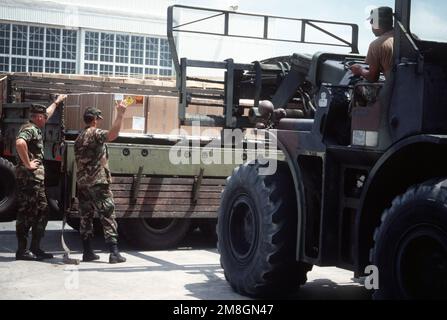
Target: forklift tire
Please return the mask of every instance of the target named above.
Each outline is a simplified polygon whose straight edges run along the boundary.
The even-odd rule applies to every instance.
[[[0,221],[3,222],[15,220],[14,219],[12,210],[15,203],[16,198],[17,194],[17,185],[15,175],[15,168],[13,164],[9,161],[5,159],[0,157],[0,175],[1,179],[0,184]]]
[[[404,194],[395,198],[390,209],[383,213],[380,227],[376,231],[374,237],[375,244],[369,258],[379,271],[379,289],[374,292],[373,299],[447,299],[447,179],[429,181],[411,188]]]
[[[288,167],[285,163],[279,162],[277,172],[270,176],[263,176],[258,173],[261,166],[257,161],[237,168],[230,177],[222,194],[217,226],[218,238],[218,247],[221,257],[221,263],[227,280],[236,292],[253,297],[276,297],[296,292],[307,280],[307,272],[313,269],[311,265],[296,261],[297,213],[294,186]]]
[[[166,218],[125,218],[127,219],[122,219],[118,222],[120,231],[128,242],[132,245],[138,248],[152,250],[163,250],[173,248],[177,246],[181,240],[183,240],[187,233],[190,231],[191,219],[183,218],[176,218],[172,219]]]

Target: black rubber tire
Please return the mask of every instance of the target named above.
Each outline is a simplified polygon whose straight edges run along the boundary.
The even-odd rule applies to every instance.
[[[374,246],[371,250],[370,257],[371,263],[379,268],[379,289],[373,293],[373,299],[447,299],[447,180],[442,180],[434,180],[412,187],[404,194],[395,198],[390,209],[386,210],[382,215],[381,224],[376,230],[374,236]]]
[[[307,281],[307,272],[313,269],[311,265],[296,261],[297,210],[292,178],[286,164],[279,162],[276,174],[271,176],[263,176],[258,173],[261,165],[256,162],[237,167],[230,177],[222,194],[217,226],[218,240],[218,249],[221,256],[220,260],[227,280],[236,292],[253,297],[275,297],[284,296],[294,292]]]
[[[163,250],[176,247],[184,238],[189,231],[190,231],[191,219],[181,218],[183,219],[154,219],[150,218],[146,219],[140,218],[129,218],[125,219],[120,219],[119,224],[120,231],[127,241],[132,245],[138,248],[153,250]]]
[[[17,184],[15,174],[15,167],[11,162],[6,159],[0,157],[0,175],[1,179],[0,184],[0,222],[12,221],[15,217],[15,213],[13,211],[17,195]]]
[[[200,231],[205,238],[213,241],[217,241],[217,229],[216,231],[217,223],[217,219],[204,219],[198,222],[198,227]]]

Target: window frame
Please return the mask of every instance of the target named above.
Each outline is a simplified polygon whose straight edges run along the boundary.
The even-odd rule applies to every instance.
[[[168,41],[167,38],[155,35],[142,34],[136,33],[128,33],[115,31],[88,29],[90,28],[86,28],[81,30],[81,47],[85,48],[86,34],[89,32],[95,32],[99,34],[97,47],[98,55],[95,60],[87,59],[85,54],[82,55],[81,64],[81,74],[85,74],[101,76],[108,76],[134,78],[143,79],[147,77],[172,77],[174,74],[174,66],[172,61],[170,67],[161,66],[161,50],[162,40]],[[113,34],[114,44],[113,48],[107,47],[108,49],[112,49],[113,55],[112,61],[101,61],[102,40],[102,33],[109,36]],[[117,50],[122,50],[122,48],[117,48],[117,40],[120,36],[127,37],[128,39],[126,50],[127,50],[127,63],[122,62],[118,62]],[[150,40],[148,39],[157,39],[157,65],[146,64],[147,60],[151,59],[148,55],[148,50],[147,46]],[[134,50],[132,38],[143,38],[142,48],[143,56],[131,56]],[[86,65],[90,65],[95,63],[97,66],[95,74],[88,70],[86,74]],[[142,73],[140,74],[133,74],[130,70],[141,69]],[[101,68],[111,68],[113,73],[101,71]],[[138,59],[142,59],[142,64],[131,63]],[[127,68],[127,73],[123,72],[117,72],[117,70]],[[156,69],[156,74],[152,73]],[[165,75],[161,74],[163,73],[168,73]],[[150,70],[152,72],[145,72]]]
[[[116,70],[127,68],[127,72],[117,75],[121,77],[133,78],[170,77],[174,76],[174,66],[171,59],[170,66],[162,65],[163,55],[170,53],[165,49],[162,54],[162,46],[168,44],[167,38],[159,35],[120,32],[107,30],[99,30],[87,28],[73,28],[55,25],[32,23],[17,21],[0,20],[0,24],[9,26],[5,28],[5,44],[10,44],[5,49],[6,53],[0,53],[0,57],[6,62],[2,64],[0,73],[13,72],[13,62],[25,59],[23,66],[18,68],[23,72],[47,73],[48,65],[59,64],[51,73],[66,74],[86,74],[102,76],[116,76]],[[15,25],[24,26],[26,30],[26,48],[22,48],[26,55],[12,54],[13,33]],[[86,57],[86,36],[88,32],[98,33],[96,60],[87,59],[93,57]],[[127,63],[117,62],[117,38],[120,34],[128,38]],[[58,57],[48,57],[47,39],[49,35],[48,29],[55,29],[58,40],[57,44]],[[113,42],[109,40],[107,57],[105,62],[101,60],[102,34],[107,35],[113,35]],[[43,32],[33,33],[39,36],[31,38],[31,28],[40,28]],[[96,68],[90,70],[85,66],[95,64]],[[134,39],[139,41],[136,47],[132,44]],[[64,48],[74,49],[64,54]],[[137,74],[130,71],[142,71]],[[156,65],[150,64],[156,60]],[[150,53],[156,51],[155,55]],[[149,50],[152,46],[153,51]],[[113,44],[113,48],[109,45]]]
[[[59,65],[55,73],[62,74],[62,67],[63,63],[75,63],[75,68],[72,73],[78,73],[78,38],[80,34],[80,30],[77,28],[69,28],[61,26],[32,23],[30,23],[19,21],[8,21],[0,20],[0,24],[5,25],[9,25],[9,53],[0,53],[0,57],[8,59],[8,66],[7,70],[2,70],[1,72],[19,72],[19,71],[13,71],[13,59],[25,59],[24,71],[20,71],[21,72],[31,72],[46,73],[46,67],[47,63],[51,64],[56,63]],[[12,54],[13,30],[15,25],[20,26],[26,26],[26,42],[25,55],[16,54]],[[43,28],[42,56],[38,56],[30,55],[30,28]],[[76,34],[75,53],[76,55],[75,59],[70,59],[62,58],[63,54],[64,37],[63,36],[64,30],[74,31]],[[56,45],[59,53],[58,57],[47,57],[47,29],[55,29],[59,31],[59,41]],[[41,61],[42,69],[39,62],[38,71],[29,69],[36,67],[30,65],[30,60],[36,60]]]

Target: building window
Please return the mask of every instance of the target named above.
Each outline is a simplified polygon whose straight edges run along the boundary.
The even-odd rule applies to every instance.
[[[136,78],[142,78],[143,74],[143,67],[130,67],[130,76]]]
[[[117,63],[121,63],[128,64],[129,60],[129,36],[125,35],[117,35],[116,37],[116,41],[115,62]]]
[[[145,75],[148,76],[154,75],[158,75],[158,69],[156,68],[145,68]]]
[[[74,62],[70,62],[62,61],[61,72],[61,73],[66,74],[75,74],[76,72],[76,63]]]
[[[60,29],[51,28],[47,28],[46,33],[46,50],[45,50],[47,59],[48,58],[60,58],[60,40],[61,42],[60,33]]]
[[[104,76],[120,76],[140,78],[157,75],[169,76],[173,75],[173,65],[169,50],[169,45],[167,40],[153,37],[107,32],[84,31],[85,46],[84,65],[84,74],[96,74]]]
[[[19,55],[26,56],[27,38],[27,26],[23,25],[13,25],[12,32],[12,55]]]
[[[160,66],[163,67],[168,67],[172,68],[172,60],[170,52],[168,40],[164,39],[161,39],[160,44]]]
[[[11,72],[26,72],[26,59],[22,58],[17,58],[13,57],[11,60]]]
[[[43,60],[37,59],[29,59],[28,62],[28,71],[31,72],[44,72],[43,67]]]
[[[98,65],[96,64],[89,63],[85,63],[84,66],[84,74],[91,75],[97,75],[98,73]]]
[[[77,40],[77,32],[73,30],[62,30],[62,59],[75,60],[76,60],[77,54],[77,46],[76,48]]]
[[[132,36],[131,39],[131,64],[143,65],[144,61],[144,37],[136,36]]]
[[[8,24],[0,24],[0,54],[9,54],[10,42],[10,25]]]
[[[146,38],[146,59],[145,64],[148,65],[152,66],[156,66],[158,65],[159,45],[159,39],[157,38]]]
[[[128,76],[128,66],[121,66],[117,65],[116,67],[115,65],[115,75],[118,76]]]
[[[170,69],[160,69],[160,76],[172,76],[172,70]]]
[[[167,40],[156,37],[108,32],[92,31],[82,31],[84,52],[80,58],[80,62],[85,74],[112,76],[121,76],[141,78],[148,76],[173,76],[173,65],[169,50],[169,44]],[[77,30],[73,30],[47,26],[9,23],[0,23],[0,72],[43,72],[75,74],[79,68],[77,64],[78,54],[81,50],[77,46],[80,35]]]
[[[60,67],[59,61],[58,61],[49,60],[45,61],[45,72],[48,73],[60,73],[59,67]]]
[[[105,62],[113,62],[114,52],[114,38],[115,40],[114,34],[106,33],[101,33],[101,48],[100,61]]]
[[[0,56],[0,72],[9,72],[9,59],[8,57],[4,57]]]
[[[0,71],[21,72],[76,73],[77,37],[79,33],[75,30],[71,30],[52,27],[0,23]]]
[[[30,26],[29,33],[29,48],[28,55],[32,57],[43,57],[44,55],[44,29],[45,28],[41,27]]]
[[[113,65],[102,65],[104,64],[100,65],[100,75],[107,76],[113,76]]]
[[[96,61],[98,60],[99,37],[99,32],[85,32],[85,60]]]

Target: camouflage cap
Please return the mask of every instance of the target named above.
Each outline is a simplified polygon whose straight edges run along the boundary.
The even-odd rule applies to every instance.
[[[86,109],[84,113],[84,119],[89,118],[96,118],[103,119],[101,110],[97,108],[93,107],[90,107]]]
[[[46,109],[47,109],[44,105],[38,104],[32,104],[30,109],[30,113],[33,114],[46,114]]]

